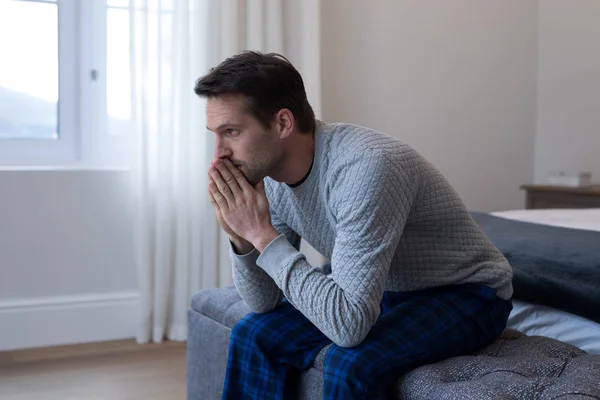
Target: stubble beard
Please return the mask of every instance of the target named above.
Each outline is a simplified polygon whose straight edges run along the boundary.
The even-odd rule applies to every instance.
[[[248,182],[254,187],[261,181],[266,177],[272,177],[275,175],[279,174],[283,167],[284,157],[280,156],[281,157],[274,158],[270,160],[260,162],[255,166],[251,167],[247,164],[243,164],[243,168],[242,172],[245,176]]]

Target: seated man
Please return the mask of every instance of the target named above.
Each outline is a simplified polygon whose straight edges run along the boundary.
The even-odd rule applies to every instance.
[[[393,137],[363,127],[341,123],[329,124],[316,120],[299,73],[283,56],[245,51],[224,61],[196,82],[195,93],[206,99],[207,128],[216,135],[215,159],[209,169],[209,196],[222,228],[230,235],[234,282],[241,296],[253,312],[238,322],[232,331],[223,399],[282,399],[288,388],[285,384],[288,374],[308,369],[319,351],[333,342],[326,354],[323,391],[326,399],[384,399],[389,386],[402,374],[418,366],[475,351],[496,339],[504,328],[512,306],[512,267],[472,220],[461,199],[438,170],[412,148]],[[330,261],[330,268],[310,265],[298,248],[302,237]]]

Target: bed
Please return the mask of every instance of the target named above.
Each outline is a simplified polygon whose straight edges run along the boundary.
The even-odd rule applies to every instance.
[[[508,326],[528,335],[537,335],[553,338],[573,345],[591,354],[600,354],[600,254],[592,249],[594,257],[589,261],[584,260],[580,263],[590,263],[592,271],[586,271],[586,275],[577,276],[577,269],[568,279],[574,278],[573,296],[569,297],[569,290],[562,290],[564,296],[547,298],[542,294],[523,293],[525,289],[531,291],[531,285],[521,284],[522,276],[517,273],[515,277],[515,289],[514,308],[509,318]],[[561,240],[562,236],[558,237],[559,244],[565,248],[556,248],[554,252],[565,252],[576,248],[568,248],[570,242],[577,242],[583,236],[593,244],[596,237],[595,247],[600,251],[600,208],[591,209],[561,209],[515,210],[489,213],[493,216],[505,220],[550,227],[535,231],[559,235],[569,235],[570,240]],[[513,241],[509,243],[501,237],[505,234],[513,231],[517,238],[527,234],[522,231],[524,225],[508,223],[500,232],[495,230],[497,223],[478,213],[473,216],[483,227],[490,237],[509,258],[520,258],[513,253],[523,248],[524,244]],[[588,276],[590,285],[578,291],[577,287],[583,278]],[[582,310],[576,304],[587,300],[596,300],[589,303],[590,310]],[[535,276],[541,281],[548,278],[544,273],[543,264]],[[569,267],[577,268],[577,262]],[[567,257],[571,253],[565,253],[562,257]],[[519,271],[520,265],[513,266]],[[551,270],[549,279],[554,277]],[[513,264],[520,261],[512,260]]]
[[[584,210],[518,210],[494,213],[472,213],[473,218],[482,228],[494,244],[507,256],[514,269],[514,309],[508,321],[509,326],[495,342],[477,352],[417,368],[399,377],[390,390],[390,398],[414,400],[437,399],[491,400],[496,399],[556,399],[567,400],[600,399],[600,228],[600,209]],[[228,345],[231,329],[249,310],[234,287],[204,290],[194,295],[188,312],[187,387],[187,400],[220,399],[228,354]],[[327,346],[319,354],[310,368],[296,377],[292,383],[298,400],[322,398],[323,367]]]

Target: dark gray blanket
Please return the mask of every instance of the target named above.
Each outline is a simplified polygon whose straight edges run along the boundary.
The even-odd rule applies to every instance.
[[[511,220],[494,216],[486,213],[472,212],[472,216],[497,248],[507,257],[514,270],[514,297],[526,301],[549,306],[579,315],[600,323],[600,232],[572,229]]]

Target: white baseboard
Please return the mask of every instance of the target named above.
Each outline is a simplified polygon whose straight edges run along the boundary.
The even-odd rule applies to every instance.
[[[139,292],[119,292],[113,293],[7,300],[0,300],[0,350],[10,350],[28,348],[134,338],[136,333],[136,324],[139,320],[138,313],[140,302]]]

